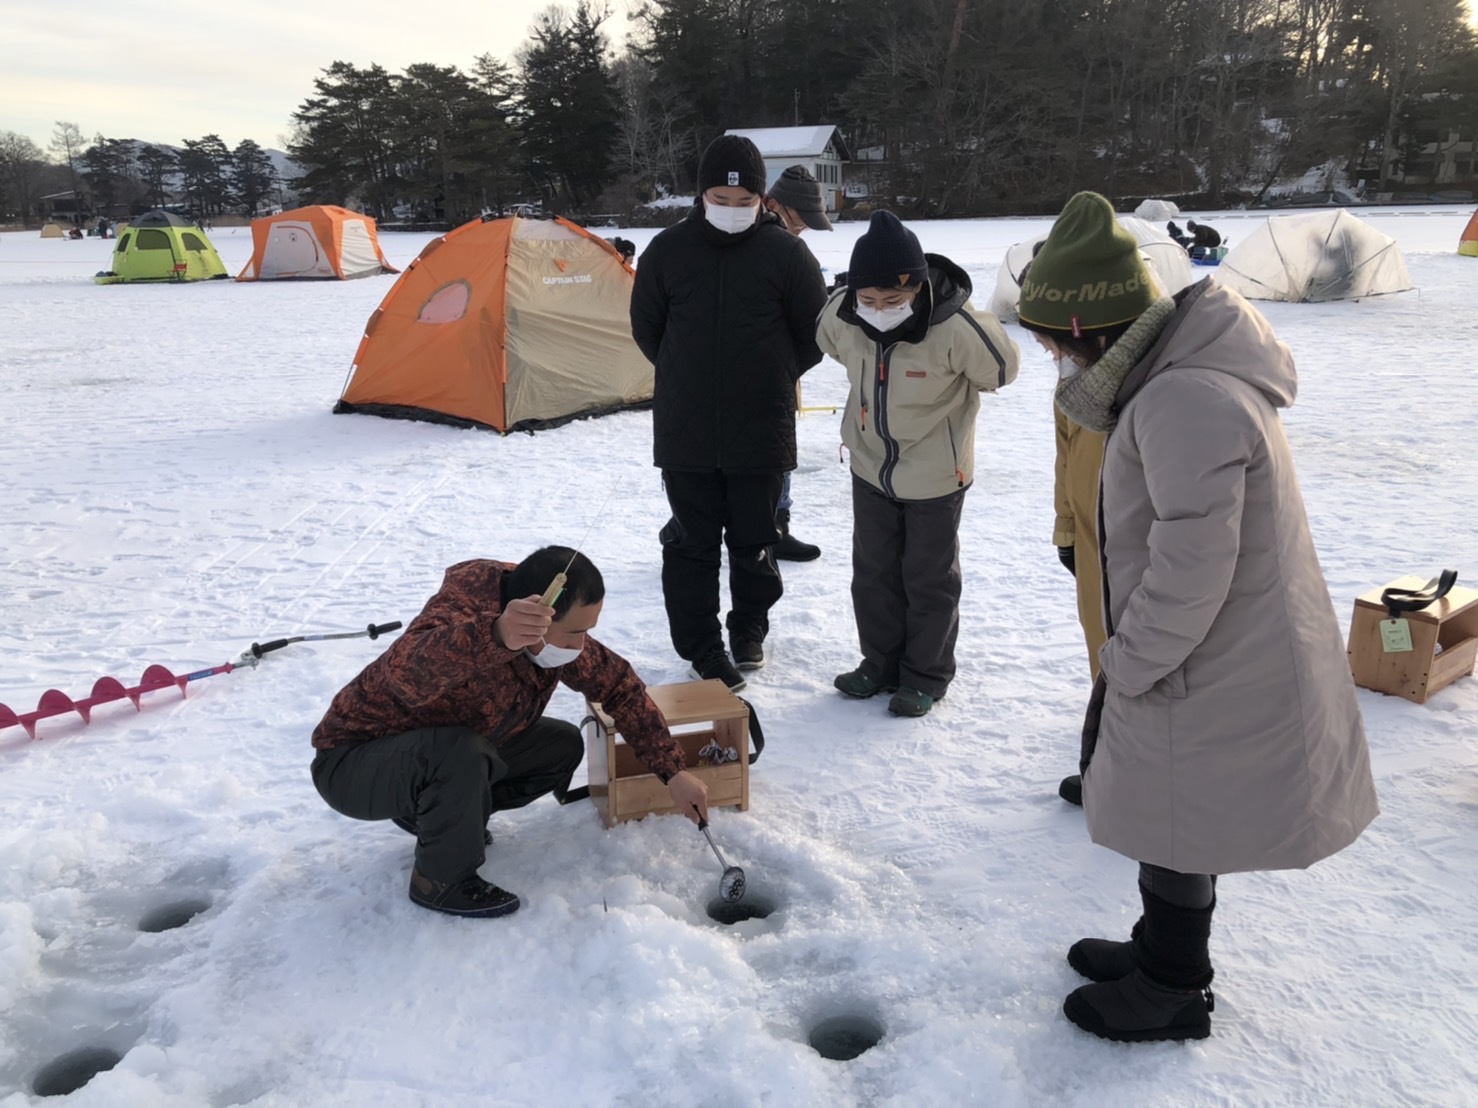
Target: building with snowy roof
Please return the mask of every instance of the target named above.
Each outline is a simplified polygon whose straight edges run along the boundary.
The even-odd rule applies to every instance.
[[[784,170],[792,165],[803,165],[821,185],[825,207],[832,214],[839,210],[843,193],[842,165],[853,159],[835,124],[764,128],[739,128],[727,130],[726,134],[743,136],[754,142],[765,162],[767,188],[773,184]]]

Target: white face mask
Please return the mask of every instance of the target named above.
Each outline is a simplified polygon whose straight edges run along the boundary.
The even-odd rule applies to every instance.
[[[1075,376],[1082,372],[1082,367],[1079,366],[1069,358],[1064,356],[1057,359],[1056,364],[1060,379],[1065,380]]]
[[[543,668],[556,668],[573,662],[582,652],[584,648],[564,648],[555,646],[546,642],[538,654],[533,654],[526,649],[524,653],[533,663]]]
[[[913,314],[914,301],[910,300],[894,307],[879,309],[857,304],[855,310],[858,317],[880,332],[890,331],[906,322]]]
[[[757,218],[759,210],[759,204],[742,207],[727,207],[711,204],[705,201],[705,217],[710,224],[722,232],[733,234],[743,232],[753,226]]]

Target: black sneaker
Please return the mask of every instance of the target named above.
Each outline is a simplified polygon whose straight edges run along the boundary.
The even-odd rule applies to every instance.
[[[735,667],[722,647],[717,647],[692,662],[690,676],[698,680],[718,679],[722,681],[734,693],[743,690],[748,682]]]
[[[731,651],[734,663],[739,671],[753,671],[764,667],[766,661],[762,642],[738,639],[733,639],[731,643]]]
[[[400,817],[391,817],[391,821],[399,828],[414,836],[418,837],[418,826],[413,822]],[[493,842],[493,837],[490,830],[484,828],[484,845],[491,846]]]
[[[489,918],[508,915],[518,910],[521,904],[519,897],[484,880],[475,873],[459,882],[451,883],[436,882],[413,869],[408,894],[410,899],[419,906],[448,914],[471,918]]]

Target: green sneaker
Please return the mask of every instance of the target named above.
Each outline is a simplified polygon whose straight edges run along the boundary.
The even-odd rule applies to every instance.
[[[855,698],[863,699],[872,697],[881,691],[893,691],[893,687],[883,685],[859,668],[839,675],[833,680],[834,687],[845,695]]]
[[[893,715],[908,717],[922,717],[931,710],[937,698],[907,686],[898,689],[889,702],[888,709]]]

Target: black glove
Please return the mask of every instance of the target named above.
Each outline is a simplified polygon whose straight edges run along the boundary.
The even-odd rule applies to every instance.
[[[847,287],[847,270],[834,274],[830,290],[833,291]]]
[[[1076,576],[1076,569],[1075,548],[1072,546],[1060,546],[1056,548],[1059,559],[1063,566],[1074,576]]]

